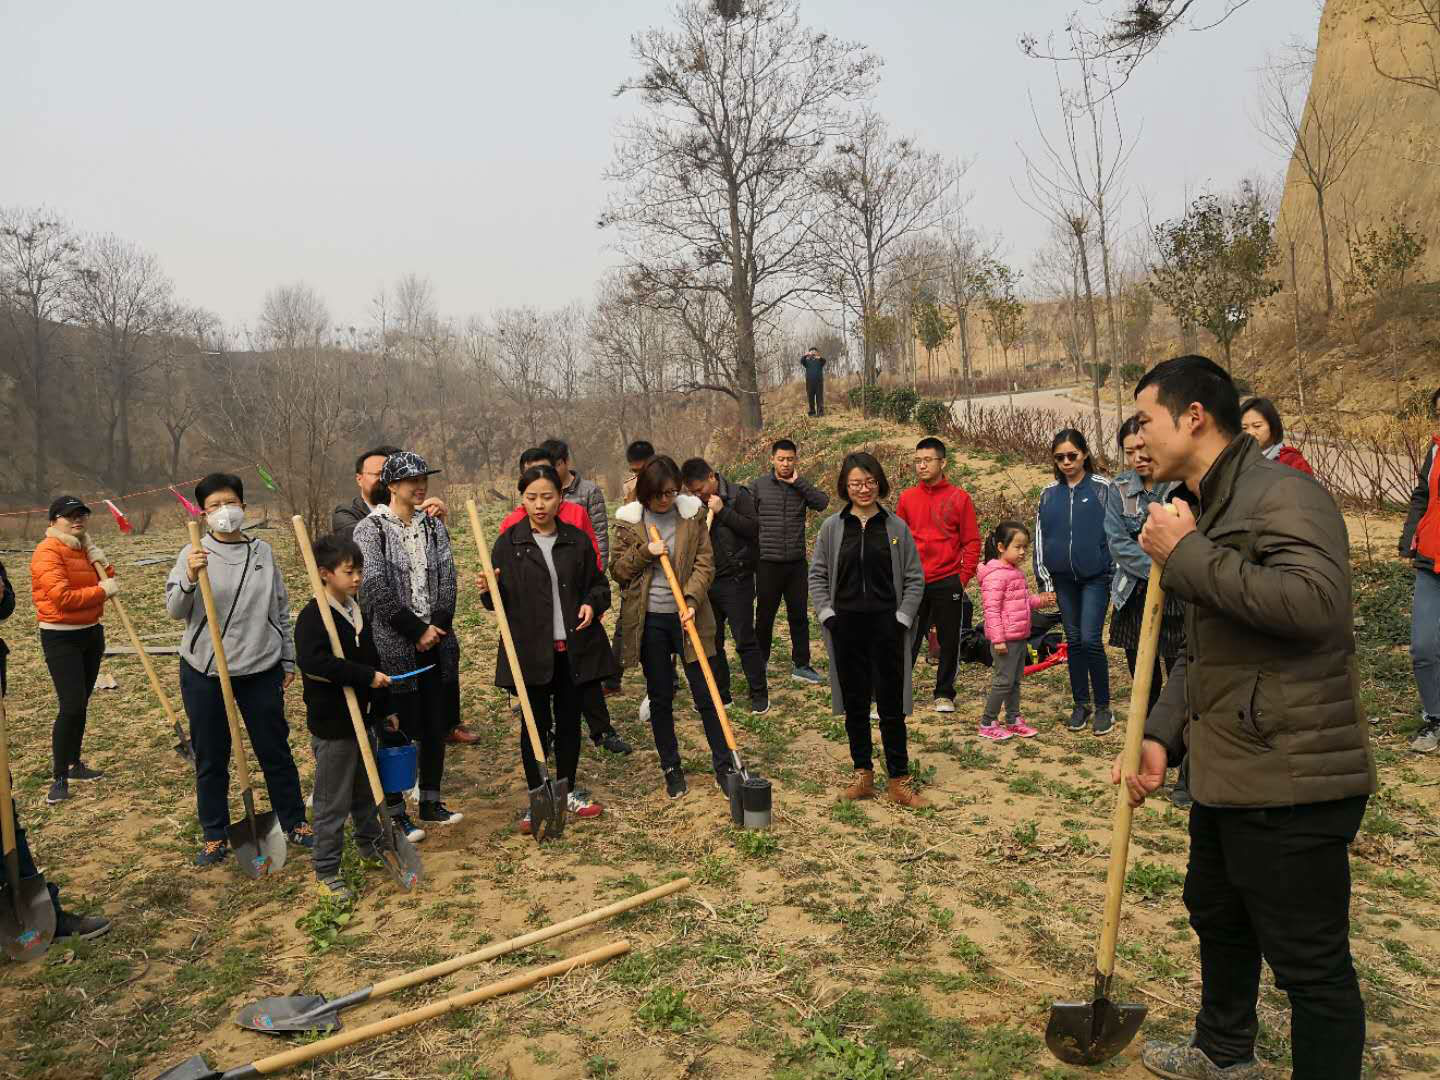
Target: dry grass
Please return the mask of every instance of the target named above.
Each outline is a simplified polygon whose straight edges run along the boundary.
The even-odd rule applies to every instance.
[[[333,994],[593,907],[683,872],[696,877],[690,894],[349,1015],[353,1025],[547,958],[625,935],[635,950],[617,962],[322,1060],[300,1075],[331,1078],[632,1077],[1063,1077],[1040,1040],[1050,1001],[1087,993],[1112,793],[1104,778],[1118,741],[1065,734],[1058,721],[1069,700],[1061,669],[1026,682],[1026,715],[1043,733],[1031,743],[981,744],[972,729],[989,672],[966,668],[956,717],[920,712],[911,725],[912,753],[935,808],[920,812],[836,802],[849,767],[842,730],[822,693],[789,681],[777,645],[770,715],[734,714],[746,755],[775,782],[776,826],[765,838],[735,832],[705,770],[708,756],[693,712],[678,710],[692,793],[675,804],[664,799],[656,757],[635,716],[641,689],[634,674],[610,707],[637,754],[621,760],[584,748],[582,779],[608,810],[542,849],[513,830],[525,797],[505,695],[492,687],[494,625],[467,587],[461,606],[465,716],[484,741],[450,752],[445,789],[466,821],[421,845],[428,881],[416,894],[399,894],[381,872],[348,866],[363,891],[352,920],[339,927],[298,855],[276,879],[250,883],[228,868],[199,872],[188,863],[198,838],[191,781],[133,659],[107,661],[121,688],[97,695],[85,755],[110,775],[57,808],[44,807],[52,692],[24,611],[7,625],[19,803],[41,863],[75,906],[115,916],[115,931],[92,944],[54,947],[42,966],[0,968],[0,1075],[60,1078],[150,1076],[198,1049],[224,1068],[278,1049],[276,1043],[232,1027],[228,1016],[250,998],[304,988]],[[1440,1067],[1432,1032],[1440,1002],[1440,827],[1435,810],[1440,763],[1404,752],[1413,698],[1402,637],[1408,603],[1403,573],[1387,563],[1361,565],[1365,694],[1385,782],[1355,849],[1354,941],[1371,1017],[1368,1064],[1373,1076],[1433,1075]],[[1121,997],[1150,1005],[1149,1036],[1183,1033],[1198,1003],[1196,951],[1176,886],[1186,852],[1185,816],[1160,800],[1140,812],[1121,950]],[[811,476],[828,480],[843,450],[871,446],[902,476],[915,432],[843,415],[791,424]],[[183,537],[173,528],[112,547],[141,632],[174,633],[160,602],[166,565],[133,567],[145,554],[173,555]],[[1044,473],[974,456],[957,466],[987,520],[1020,505]],[[1263,1056],[1280,1064],[1288,1054],[1286,1001],[1268,984],[1262,998]],[[288,533],[266,532],[286,564],[297,608],[303,583]],[[311,771],[297,695],[291,694],[293,740],[304,777]],[[457,512],[457,543],[467,584],[476,569],[472,543]],[[24,597],[27,551],[3,555]],[[1109,1074],[1141,1075],[1133,1048]],[[740,475],[759,467],[755,448],[738,449]],[[1124,702],[1128,681],[1115,663],[1116,701]],[[920,667],[920,701],[934,671]]]

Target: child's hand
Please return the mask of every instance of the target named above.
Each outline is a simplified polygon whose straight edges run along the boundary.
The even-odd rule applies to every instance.
[[[992,648],[995,653],[1001,655],[1006,655],[1008,652],[1008,648],[1007,644],[1003,642],[993,644]]]
[[[376,670],[373,676],[370,684],[372,689],[388,688],[391,684],[391,680],[389,676],[382,671]]]
[[[1042,606],[1047,607],[1055,606],[1056,600],[1056,594],[1052,591],[1040,594],[1038,598]]]

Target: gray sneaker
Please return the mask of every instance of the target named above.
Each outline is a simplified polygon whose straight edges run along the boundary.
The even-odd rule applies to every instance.
[[[825,681],[810,665],[797,665],[793,668],[792,677],[796,680],[815,685],[821,684]]]
[[[1202,1050],[1190,1043],[1179,1044],[1147,1041],[1142,1048],[1141,1061],[1149,1071],[1168,1080],[1258,1080],[1262,1075],[1262,1067],[1257,1057],[1225,1067],[1216,1066]]]
[[[59,778],[54,781],[46,797],[46,804],[54,805],[69,799],[68,781],[64,778]]]
[[[1092,714],[1091,705],[1075,704],[1071,714],[1066,723],[1067,731],[1076,732],[1084,731],[1089,725]]]
[[[1424,754],[1434,753],[1440,746],[1440,718],[1426,716],[1422,725],[1409,745],[1411,751]]]

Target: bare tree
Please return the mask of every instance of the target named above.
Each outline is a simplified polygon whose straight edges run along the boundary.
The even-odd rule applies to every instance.
[[[1373,66],[1378,73],[1392,81],[1440,95],[1440,0],[1379,0],[1381,21],[1389,29],[1399,63],[1398,67],[1389,67],[1381,63],[1374,38],[1370,33],[1366,35]]]
[[[545,410],[545,403],[552,395],[550,378],[553,335],[550,317],[530,306],[498,309],[490,321],[495,353],[495,374],[506,394],[522,411],[525,432],[532,445],[542,438],[540,419]]]
[[[804,219],[811,195],[809,172],[828,139],[842,131],[844,105],[864,96],[874,84],[879,61],[864,48],[800,26],[795,0],[680,0],[673,28],[648,30],[631,38],[632,56],[641,71],[618,90],[641,95],[647,111],[623,127],[609,177],[621,186],[599,223],[618,229],[621,245],[646,291],[715,293],[729,305],[735,324],[735,392],[744,429],[759,430],[762,414],[756,355],[757,323],[813,285],[814,254]]]
[[[987,273],[988,284],[987,293],[983,301],[987,330],[991,338],[1002,350],[1006,382],[1007,402],[1013,410],[1013,391],[1008,354],[1023,340],[1026,330],[1026,313],[1025,304],[1018,294],[1018,285],[1024,274],[997,260],[992,260]]]
[[[1327,197],[1362,153],[1367,150],[1375,122],[1374,110],[1361,95],[1352,92],[1338,73],[1310,79],[1308,95],[1303,95],[1292,65],[1274,59],[1261,75],[1260,114],[1255,121],[1258,129],[1291,164],[1291,174],[1310,187],[1314,195],[1321,242],[1321,257],[1327,316],[1333,314],[1335,304]]]
[[[601,281],[590,319],[590,335],[599,376],[615,396],[621,441],[628,441],[637,430],[646,435],[654,431],[656,397],[667,386],[666,372],[679,341],[670,315],[656,306],[651,296],[637,289],[635,279],[616,271]],[[699,308],[714,307],[717,301],[724,303],[715,293],[685,292],[678,294]],[[693,329],[690,333],[692,344],[697,337]]]
[[[149,387],[149,397],[169,440],[168,470],[167,479],[173,481],[180,479],[180,461],[186,436],[199,423],[207,406],[203,387],[206,381],[206,357],[219,358],[223,367],[225,348],[222,328],[214,314],[198,309],[176,309],[170,333],[156,344],[156,378]]]
[[[962,373],[965,381],[967,407],[973,394],[974,374],[971,316],[983,300],[987,287],[986,269],[998,252],[998,241],[987,239],[965,219],[962,205],[952,205],[941,234],[944,247],[943,277],[945,298],[953,312],[960,345]]]

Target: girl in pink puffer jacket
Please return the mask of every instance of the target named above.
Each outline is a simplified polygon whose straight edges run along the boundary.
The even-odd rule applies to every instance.
[[[1019,711],[1019,695],[1031,629],[1031,610],[1054,603],[1054,593],[1031,594],[1024,573],[1020,568],[1026,559],[1031,536],[1028,527],[1017,521],[1005,521],[996,526],[985,542],[984,561],[978,570],[986,636],[991,643],[994,656],[992,684],[979,728],[980,737],[1001,742],[1014,736],[1029,738],[1037,734],[1036,729],[1024,723]],[[999,714],[1004,707],[1007,723],[1001,725]]]

